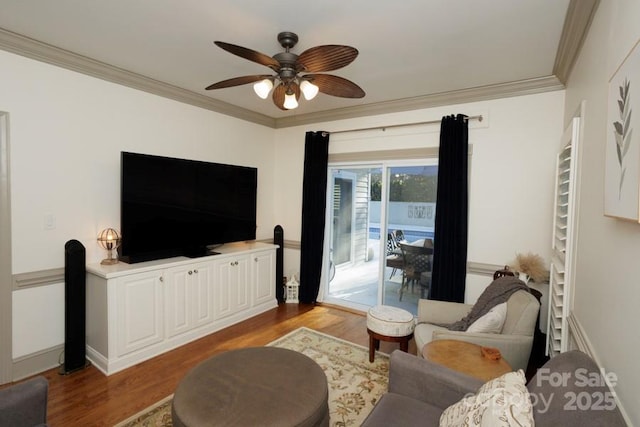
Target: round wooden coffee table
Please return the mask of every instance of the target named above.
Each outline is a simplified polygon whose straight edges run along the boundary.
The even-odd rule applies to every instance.
[[[436,340],[428,343],[423,347],[422,353],[424,358],[428,360],[484,381],[489,381],[513,370],[503,357],[495,361],[487,358],[482,355],[481,346],[471,343],[455,340]]]

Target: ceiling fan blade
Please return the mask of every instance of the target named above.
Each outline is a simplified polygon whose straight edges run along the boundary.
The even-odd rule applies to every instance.
[[[302,77],[309,80],[319,88],[319,91],[325,94],[338,97],[351,98],[361,98],[365,96],[364,90],[354,83],[344,78],[332,75],[322,74],[308,74]]]
[[[209,90],[216,89],[225,88],[247,84],[273,77],[270,75],[251,75],[249,76],[245,76],[237,77],[225,80],[212,84],[205,88],[205,90]]]
[[[286,89],[282,84],[280,84],[273,90],[272,99],[275,105],[282,110],[287,110],[284,106],[285,95]]]
[[[284,107],[285,95],[286,95],[287,87],[283,84],[279,84],[273,91],[272,99],[275,105],[282,110],[288,111],[288,109]],[[299,101],[300,96],[301,92],[298,84],[294,82],[289,85],[293,90],[297,100]]]
[[[315,72],[323,72],[336,70],[350,64],[358,55],[358,50],[350,46],[336,45],[324,45],[311,48],[301,53],[298,58],[297,63],[299,71],[314,73]]]
[[[219,47],[235,55],[239,56],[243,58],[257,63],[271,68],[276,70],[280,67],[280,63],[276,60],[269,56],[251,49],[219,41],[213,42]]]

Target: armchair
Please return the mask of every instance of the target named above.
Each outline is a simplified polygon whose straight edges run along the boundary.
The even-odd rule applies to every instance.
[[[507,301],[507,311],[505,321],[501,333],[475,333],[464,331],[452,331],[436,324],[443,324],[452,323],[461,319],[470,311],[473,305],[467,304],[421,299],[419,300],[417,317],[418,321],[414,333],[419,356],[422,357],[422,349],[426,343],[438,339],[451,339],[465,341],[488,347],[494,347],[499,349],[503,357],[514,370],[521,369],[526,371],[533,343],[534,333],[540,305],[536,298],[530,293],[523,290],[519,290],[511,295]]]
[[[0,392],[0,426],[23,427],[46,426],[48,387],[48,383],[46,379],[40,376],[2,389]]]

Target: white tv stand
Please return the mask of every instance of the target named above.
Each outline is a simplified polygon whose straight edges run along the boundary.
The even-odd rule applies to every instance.
[[[275,261],[276,245],[253,242],[227,244],[214,249],[220,254],[193,259],[181,257],[131,264],[120,263],[113,265],[87,264],[87,309],[86,313],[87,357],[100,371],[109,375],[194,340],[278,306],[275,294]]]

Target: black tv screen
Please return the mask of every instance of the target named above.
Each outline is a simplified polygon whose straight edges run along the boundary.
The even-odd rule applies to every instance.
[[[203,256],[211,253],[210,249],[213,245],[255,239],[256,228],[257,168],[174,158],[126,152],[121,152],[121,225],[122,243],[120,249],[120,258],[125,262],[131,263],[178,256]]]

